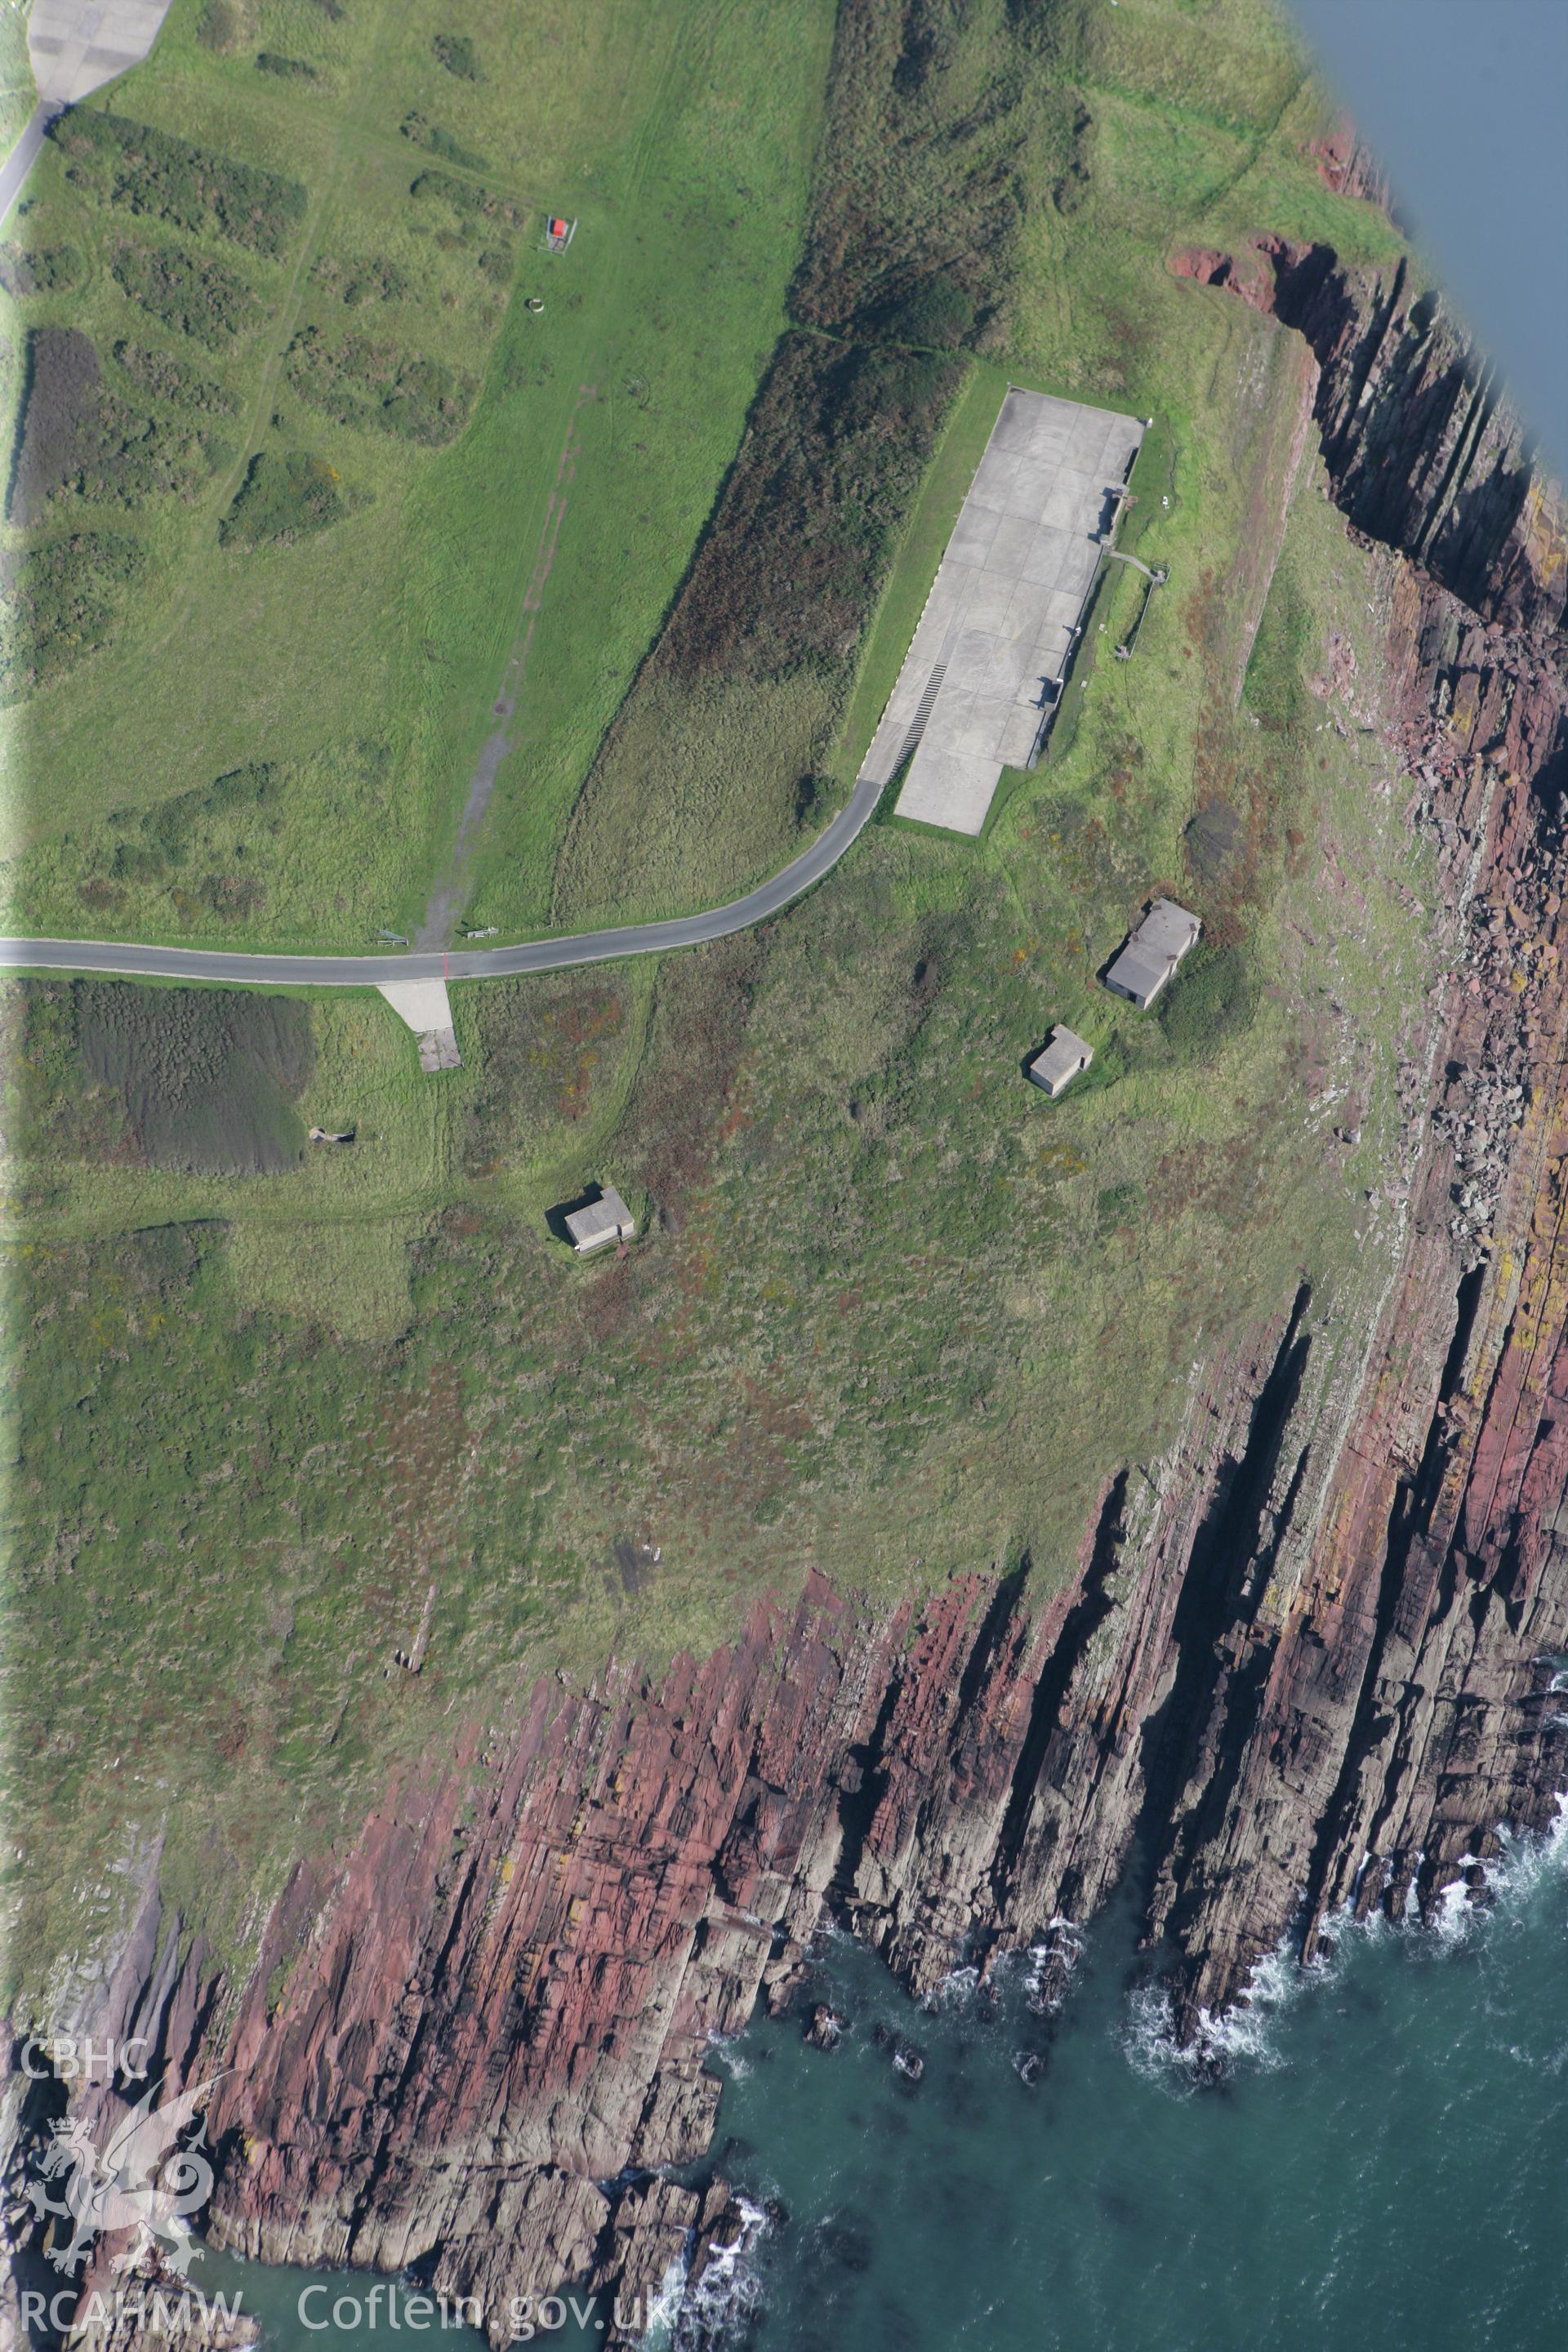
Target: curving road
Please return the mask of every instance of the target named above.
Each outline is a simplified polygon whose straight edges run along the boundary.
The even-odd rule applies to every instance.
[[[0,969],[45,970],[250,984],[375,986],[402,981],[479,979],[532,973],[704,943],[751,927],[779,911],[833,868],[865,826],[881,796],[884,783],[862,774],[847,804],[815,842],[772,878],[731,903],[699,915],[486,950],[410,951],[354,956],[236,952],[219,950],[27,938],[0,938]]]

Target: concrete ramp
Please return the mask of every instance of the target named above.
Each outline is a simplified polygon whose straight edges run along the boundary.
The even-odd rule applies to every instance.
[[[461,1066],[445,979],[393,981],[379,984],[379,992],[416,1035],[422,1069],[430,1074]]]
[[[148,56],[170,6],[170,0],[35,0],[28,19],[28,53],[40,100],[54,107],[78,102]]]

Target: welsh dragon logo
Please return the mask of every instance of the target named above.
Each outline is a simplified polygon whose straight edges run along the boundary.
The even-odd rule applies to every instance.
[[[25,2192],[41,2221],[51,2216],[73,2224],[69,2240],[51,2246],[48,2258],[59,2273],[74,2273],[99,2236],[135,2231],[134,2242],[112,2263],[115,2272],[129,2271],[156,2248],[164,2267],[184,2279],[201,2251],[187,2220],[205,2207],[214,2186],[214,2171],[206,2152],[205,2119],[187,2146],[179,2144],[222,2074],[218,2074],[161,2106],[153,2105],[159,2085],[151,2084],[137,2105],[116,2125],[106,2147],[100,2150],[87,2119],[70,2116],[56,2124],[39,2168],[43,2178],[30,2181]]]

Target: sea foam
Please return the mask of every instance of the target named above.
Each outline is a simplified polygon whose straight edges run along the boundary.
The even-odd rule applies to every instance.
[[[740,2345],[748,2335],[761,2298],[761,2283],[753,2257],[769,2224],[764,2209],[737,2193],[733,2200],[742,2225],[731,2245],[714,2248],[699,2279],[686,2280],[679,2264],[670,2266],[642,2340],[648,2352],[721,2352],[721,2347]]]
[[[1195,2036],[1184,2046],[1175,2040],[1173,2001],[1166,1987],[1150,1982],[1131,1995],[1122,2049],[1135,2073],[1183,2094],[1238,2070],[1270,2073],[1286,2064],[1279,2028],[1301,1998],[1332,1986],[1342,1971],[1354,1941],[1393,1934],[1425,1940],[1435,1954],[1465,1949],[1500,1922],[1516,1921],[1544,1874],[1568,1868],[1568,1793],[1557,1794],[1555,1820],[1542,1833],[1498,1829],[1500,1853],[1493,1857],[1462,1856],[1426,1919],[1421,1918],[1413,1882],[1397,1926],[1379,1909],[1358,1920],[1349,1902],[1327,1921],[1322,1946],[1310,1963],[1299,1960],[1299,1923],[1253,1967],[1237,2007],[1217,2016],[1201,2011]],[[1465,1874],[1479,1871],[1483,1897],[1478,1901]]]

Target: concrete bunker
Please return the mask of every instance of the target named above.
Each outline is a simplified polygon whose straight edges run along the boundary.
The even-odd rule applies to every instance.
[[[1059,1097],[1074,1078],[1088,1069],[1093,1060],[1093,1050],[1087,1041],[1064,1024],[1057,1024],[1050,1032],[1044,1049],[1026,1066],[1028,1078],[1054,1099]]]
[[[637,1224],[622,1197],[614,1186],[604,1186],[597,1189],[596,1196],[574,1210],[564,1213],[564,1228],[575,1252],[582,1255],[612,1243],[634,1238]]]
[[[1103,975],[1106,987],[1142,1010],[1148,1009],[1162,992],[1197,939],[1202,929],[1200,919],[1167,898],[1154,899]]]

